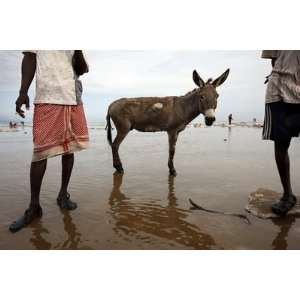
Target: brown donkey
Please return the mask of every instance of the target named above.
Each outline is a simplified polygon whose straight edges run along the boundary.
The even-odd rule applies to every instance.
[[[173,160],[175,152],[175,147],[179,132],[183,131],[188,124],[201,113],[205,115],[205,122],[207,126],[211,126],[215,120],[215,110],[217,106],[217,101],[218,95],[216,88],[222,84],[227,78],[230,70],[228,68],[221,76],[214,80],[210,79],[205,83],[194,69],[193,74],[193,79],[195,83],[199,88],[197,88],[183,96],[129,98],[124,98],[117,100],[110,104],[106,118],[107,122],[107,139],[112,148],[113,161],[113,165],[117,172],[123,173],[123,168],[118,151],[120,145],[130,130],[134,129],[144,132],[148,132],[167,131],[169,139],[169,157],[168,164],[170,175],[176,176],[176,171],[174,167]],[[114,122],[117,132],[116,137],[112,143],[111,123],[110,118]]]

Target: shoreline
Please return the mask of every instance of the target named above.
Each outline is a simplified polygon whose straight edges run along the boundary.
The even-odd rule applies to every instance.
[[[220,123],[217,123],[211,126],[206,126],[205,124],[201,123],[192,123],[187,125],[187,128],[200,128],[217,127],[230,128],[235,127],[239,127],[244,128],[242,127],[251,128],[261,128],[263,127],[263,123],[259,123],[259,122],[255,123],[255,124],[251,122],[245,122],[233,123],[229,125],[224,122]],[[0,124],[0,133],[20,132],[30,128],[31,130],[32,126],[33,125],[25,124],[24,127],[20,126],[16,128],[9,128],[8,126]],[[88,129],[91,130],[105,130],[106,126],[107,125],[101,124],[97,125],[88,125]]]

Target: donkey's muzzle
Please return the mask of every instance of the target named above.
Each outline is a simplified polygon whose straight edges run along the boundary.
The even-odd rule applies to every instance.
[[[206,126],[211,126],[215,121],[216,120],[215,117],[205,117],[205,122]]]

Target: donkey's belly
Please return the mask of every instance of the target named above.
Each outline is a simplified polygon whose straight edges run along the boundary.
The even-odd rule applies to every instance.
[[[165,131],[168,125],[167,119],[162,113],[161,115],[157,114],[154,117],[150,114],[146,115],[144,114],[140,114],[138,118],[136,118],[133,120],[131,120],[132,128],[142,132],[154,132]]]
[[[152,125],[147,125],[149,126],[135,126],[132,128],[138,130],[136,131],[147,132],[155,132],[164,131],[165,129]]]

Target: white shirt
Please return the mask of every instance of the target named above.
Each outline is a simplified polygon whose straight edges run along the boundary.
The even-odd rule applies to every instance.
[[[50,104],[75,105],[81,103],[82,86],[80,81],[74,71],[72,65],[72,59],[74,50],[31,50],[23,52],[31,52],[36,54],[36,94],[34,103],[37,104],[46,103]]]
[[[266,103],[281,101],[288,103],[295,104],[300,104],[300,50],[263,50],[262,54],[262,58],[272,58],[276,59],[274,66],[271,73],[266,91]]]

